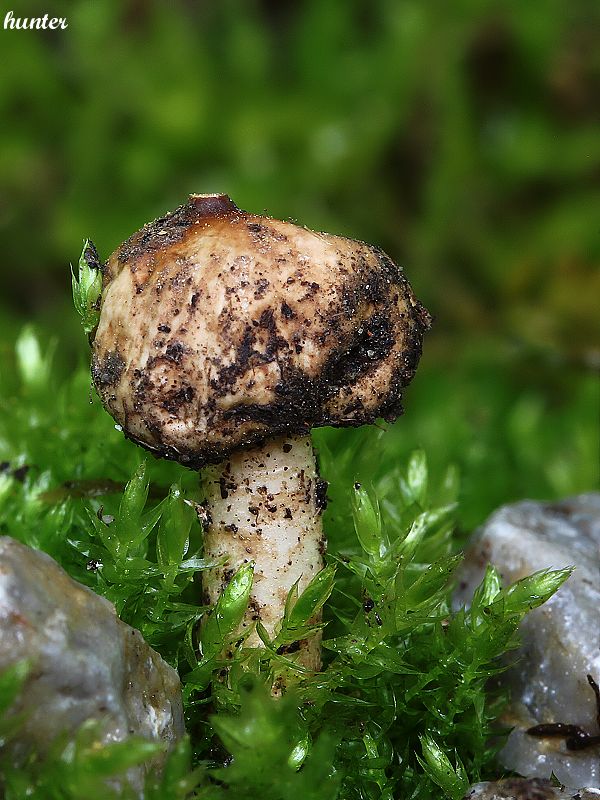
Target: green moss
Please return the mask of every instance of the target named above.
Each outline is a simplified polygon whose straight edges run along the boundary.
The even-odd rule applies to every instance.
[[[515,645],[517,626],[528,609],[542,603],[568,575],[568,571],[544,572],[503,589],[495,571],[489,570],[468,611],[451,612],[449,602],[454,571],[459,561],[455,525],[462,501],[455,467],[430,473],[423,450],[402,457],[394,433],[371,429],[349,435],[324,431],[317,435],[324,474],[330,479],[331,502],[324,518],[329,540],[328,565],[300,596],[292,589],[279,633],[272,642],[263,630],[264,649],[249,648],[234,633],[246,604],[252,575],[243,569],[233,578],[213,612],[199,605],[199,573],[210,565],[201,554],[202,531],[194,509],[202,497],[197,475],[170,463],[146,460],[137,447],[127,442],[95,400],[89,403],[89,376],[84,367],[62,381],[30,328],[21,335],[16,350],[17,376],[3,398],[0,420],[0,531],[53,555],[72,575],[115,603],[121,618],[140,629],[148,641],[180,670],[189,736],[171,756],[164,777],[149,776],[146,798],[220,797],[263,798],[432,798],[443,794],[456,800],[468,783],[494,774],[494,749],[490,742],[501,700],[486,691],[486,680],[500,669],[499,657]],[[105,778],[153,755],[153,746],[135,741],[130,748],[115,743],[97,751],[88,725],[70,742],[60,738],[45,761],[32,756],[25,765],[2,764],[8,798],[35,797],[85,798],[108,797]],[[324,669],[317,674],[296,665],[293,655],[281,654],[280,646],[317,632],[307,622],[319,606],[324,608]],[[24,676],[20,667],[2,677],[0,699],[8,707]],[[521,449],[535,433],[535,414],[529,412],[518,425]],[[283,700],[272,700],[267,688],[282,675],[289,690]],[[498,453],[488,452],[486,457],[508,462],[514,456],[509,438]],[[17,734],[18,724],[1,729],[3,738]],[[208,613],[200,638],[197,622]]]

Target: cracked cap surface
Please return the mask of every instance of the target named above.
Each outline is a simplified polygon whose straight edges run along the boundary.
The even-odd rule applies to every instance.
[[[423,334],[430,325],[429,313],[418,303],[402,271],[378,248],[342,237],[315,232],[293,224],[243,212],[225,195],[191,195],[187,204],[142,228],[118,248],[105,265],[100,321],[93,341],[92,376],[104,405],[129,437],[156,454],[195,468],[220,461],[236,450],[257,445],[273,435],[306,433],[314,426],[359,426],[382,417],[390,422],[402,413],[401,391],[412,379],[420,357]]]

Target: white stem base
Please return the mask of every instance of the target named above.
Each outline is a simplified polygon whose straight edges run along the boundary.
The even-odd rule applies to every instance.
[[[255,562],[254,581],[247,615],[242,624],[243,629],[259,619],[271,637],[275,634],[283,613],[288,592],[297,580],[300,593],[322,567],[325,544],[320,515],[322,486],[317,474],[315,458],[310,437],[289,436],[272,440],[262,447],[234,454],[230,459],[217,466],[203,471],[208,504],[212,521],[205,536],[205,558],[228,556],[225,566],[205,573],[204,584],[205,599],[211,604],[215,603],[223,587],[242,563]],[[313,669],[320,669],[320,635],[299,643],[298,662]],[[263,644],[254,631],[248,639],[248,644],[255,647]]]

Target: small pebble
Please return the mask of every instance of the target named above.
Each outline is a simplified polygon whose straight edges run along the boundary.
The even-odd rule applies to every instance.
[[[0,672],[19,661],[27,658],[33,663],[24,689],[10,713],[26,713],[26,718],[16,738],[5,745],[17,765],[33,750],[43,757],[56,737],[63,732],[74,733],[85,720],[96,719],[101,723],[102,742],[121,741],[134,734],[163,743],[168,750],[185,734],[180,683],[177,672],[146,644],[140,632],[120,621],[111,603],[75,581],[48,555],[28,547],[9,537],[0,537]],[[141,791],[145,767],[135,767],[127,771],[127,779],[136,791]],[[89,570],[100,569],[102,564],[90,562],[86,565]],[[153,765],[160,766],[162,756]]]
[[[509,659],[518,661],[502,678],[511,691],[512,701],[503,718],[504,723],[514,728],[498,758],[504,767],[525,776],[549,779],[552,772],[563,785],[574,787],[600,787],[600,743],[578,750],[569,750],[563,737],[536,738],[526,733],[527,729],[540,724],[563,723],[579,726],[592,737],[600,734],[595,696],[586,676],[600,684],[600,493],[590,493],[551,503],[526,501],[499,508],[476,535],[467,551],[454,600],[456,607],[467,603],[490,561],[496,566],[506,585],[543,568],[559,569],[573,564],[577,569],[549,601],[526,616],[521,626],[522,646]]]

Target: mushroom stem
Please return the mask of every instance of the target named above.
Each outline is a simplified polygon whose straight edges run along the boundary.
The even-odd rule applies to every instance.
[[[321,521],[321,512],[325,498],[325,484],[319,478],[310,436],[287,436],[273,439],[261,447],[235,453],[227,460],[215,467],[206,468],[203,473],[211,522],[205,537],[205,555],[209,558],[228,557],[225,565],[205,573],[204,590],[207,602],[214,605],[223,587],[242,564],[251,561],[255,563],[254,581],[247,613],[242,624],[243,629],[260,620],[271,638],[276,634],[289,590],[298,580],[298,592],[302,591],[322,567],[325,542]],[[320,669],[320,636],[314,636],[299,643],[298,662],[312,669]],[[251,646],[262,646],[261,639],[253,631],[246,642]]]

